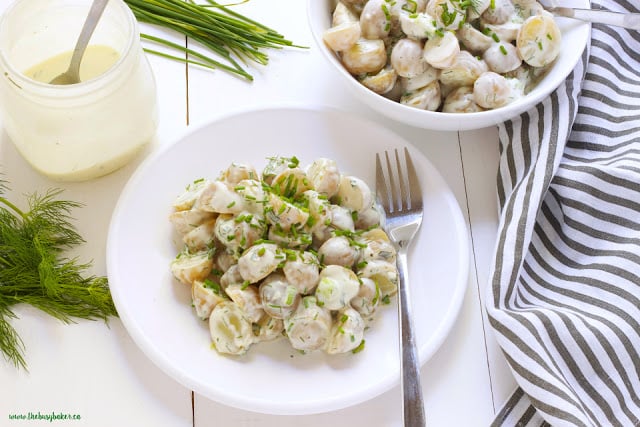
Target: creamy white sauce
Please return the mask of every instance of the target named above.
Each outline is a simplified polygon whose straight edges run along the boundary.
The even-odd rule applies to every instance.
[[[103,45],[89,45],[85,51],[80,66],[80,81],[86,81],[102,75],[112,67],[118,60],[120,56],[119,52],[109,46]],[[39,82],[48,83],[54,78],[68,69],[73,51],[68,51],[47,59],[37,64],[24,72],[26,76]]]

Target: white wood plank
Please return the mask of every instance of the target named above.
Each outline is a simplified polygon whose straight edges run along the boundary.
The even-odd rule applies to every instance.
[[[494,410],[498,412],[516,387],[515,380],[495,339],[486,315],[485,306],[489,297],[489,275],[492,264],[497,232],[498,220],[496,183],[499,158],[497,126],[475,131],[460,132],[461,149],[465,172],[467,193],[469,202],[469,212],[473,241],[477,279],[474,285],[477,287],[482,309],[482,319],[488,362],[491,379],[491,390]]]

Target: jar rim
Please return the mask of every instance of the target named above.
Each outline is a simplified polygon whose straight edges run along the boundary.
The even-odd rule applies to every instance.
[[[105,72],[94,78],[71,85],[56,85],[39,81],[26,76],[23,71],[17,69],[8,58],[4,50],[0,46],[0,65],[4,64],[9,73],[5,72],[5,77],[20,89],[27,87],[38,91],[40,96],[52,98],[72,98],[78,96],[84,96],[88,93],[100,89],[116,78],[122,65],[134,50],[134,46],[139,38],[139,31],[137,21],[132,11],[123,0],[110,0],[107,6],[114,4],[126,15],[126,29],[128,38],[117,61]],[[5,21],[10,18],[11,13],[21,5],[29,2],[32,0],[16,0],[5,12],[0,18],[0,28],[5,27]]]

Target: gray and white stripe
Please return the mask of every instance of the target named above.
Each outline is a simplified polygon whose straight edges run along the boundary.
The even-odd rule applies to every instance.
[[[487,308],[491,325],[520,387],[496,417],[493,426],[632,426],[640,423],[640,33],[594,24],[590,47],[566,82],[549,98],[522,116],[499,126],[501,156],[497,184],[501,214],[498,241]],[[618,11],[639,12],[637,5],[625,0],[597,0],[591,6]]]

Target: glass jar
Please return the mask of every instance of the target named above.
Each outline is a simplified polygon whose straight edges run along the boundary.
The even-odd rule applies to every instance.
[[[105,72],[94,78],[71,85],[54,85],[33,80],[24,74],[27,70],[56,56],[73,49],[91,4],[91,0],[18,0],[5,12],[0,20],[0,120],[11,140],[25,159],[38,171],[54,180],[65,181],[83,181],[107,174],[125,165],[153,138],[157,127],[156,85],[153,73],[141,46],[138,25],[133,13],[122,0],[110,0],[88,45],[107,46],[119,54],[117,61]]]

